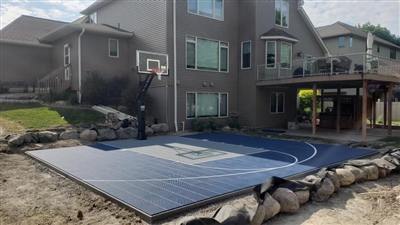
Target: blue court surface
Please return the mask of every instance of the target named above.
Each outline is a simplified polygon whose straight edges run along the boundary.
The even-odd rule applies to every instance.
[[[362,157],[376,153],[376,151],[294,141],[289,141],[220,133],[199,134],[180,137],[174,136],[162,136],[150,137],[146,140],[141,141],[133,140],[123,140],[103,142],[90,146],[80,146],[27,152],[27,154],[80,183],[124,206],[130,208],[149,223],[201,205],[215,201],[246,191],[273,176],[287,178],[335,165],[350,159]]]

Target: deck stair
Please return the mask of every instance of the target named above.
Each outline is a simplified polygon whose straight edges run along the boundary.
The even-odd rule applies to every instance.
[[[72,71],[71,67],[72,66],[68,65],[67,66],[63,66],[56,69],[47,75],[42,78],[38,80],[37,84],[36,93],[39,95],[46,95],[51,90],[57,92],[55,93],[60,93],[67,90],[72,87],[71,86],[71,82],[72,74],[70,71]],[[68,71],[69,75],[66,75],[66,71]]]

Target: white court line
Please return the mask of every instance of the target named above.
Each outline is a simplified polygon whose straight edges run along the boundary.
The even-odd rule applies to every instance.
[[[252,174],[262,172],[270,171],[278,169],[286,168],[309,160],[313,158],[317,153],[318,152],[316,148],[311,144],[307,142],[303,142],[310,146],[314,149],[314,153],[309,157],[308,158],[301,161],[298,161],[297,157],[295,157],[295,162],[284,166],[277,167],[253,171],[238,173],[228,174],[218,175],[204,176],[190,177],[170,178],[150,179],[125,180],[86,180],[84,181],[91,182],[141,182],[162,181],[169,181],[188,180],[199,179],[214,178],[225,177],[241,175]]]

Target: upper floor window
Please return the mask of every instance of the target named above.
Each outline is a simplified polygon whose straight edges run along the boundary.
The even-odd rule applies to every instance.
[[[276,68],[276,41],[267,41],[266,44],[266,67],[269,68]]]
[[[203,16],[212,18],[220,20],[223,20],[224,4],[224,0],[188,0],[188,12]]]
[[[341,48],[345,47],[345,38],[346,37],[342,36],[338,38],[338,47]]]
[[[247,42],[242,42],[241,47],[242,56],[241,59],[241,67],[242,69],[246,69],[251,68],[251,42],[249,41],[245,41]]]
[[[283,42],[281,44],[281,52],[280,56],[281,68],[287,69],[291,69],[292,57],[292,45],[291,43]]]
[[[69,44],[65,44],[64,47],[64,66],[66,66],[70,64],[70,48]]]
[[[116,39],[109,39],[109,57],[113,57],[118,58],[119,56],[119,41]]]
[[[211,40],[189,36],[186,36],[186,68],[190,69],[194,69],[215,71],[228,72],[228,64],[229,66],[228,57],[229,47],[227,42]]]
[[[350,37],[349,40],[349,48],[352,48],[353,46],[353,37]]]
[[[95,12],[91,14],[90,17],[90,23],[97,24],[97,12]]]
[[[392,48],[390,50],[390,59],[396,59],[396,49]]]
[[[286,0],[275,0],[275,23],[276,25],[288,28],[289,24],[289,2]]]

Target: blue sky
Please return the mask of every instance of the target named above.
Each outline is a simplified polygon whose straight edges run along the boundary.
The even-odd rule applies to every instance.
[[[341,21],[351,25],[363,24],[369,22],[376,25],[378,24],[389,29],[393,34],[400,35],[400,0],[305,0],[304,8],[313,23],[315,27],[331,24],[337,21]],[[79,12],[94,2],[96,0],[1,0],[1,28],[2,28],[23,14],[38,17],[69,22],[73,21],[80,17]]]

